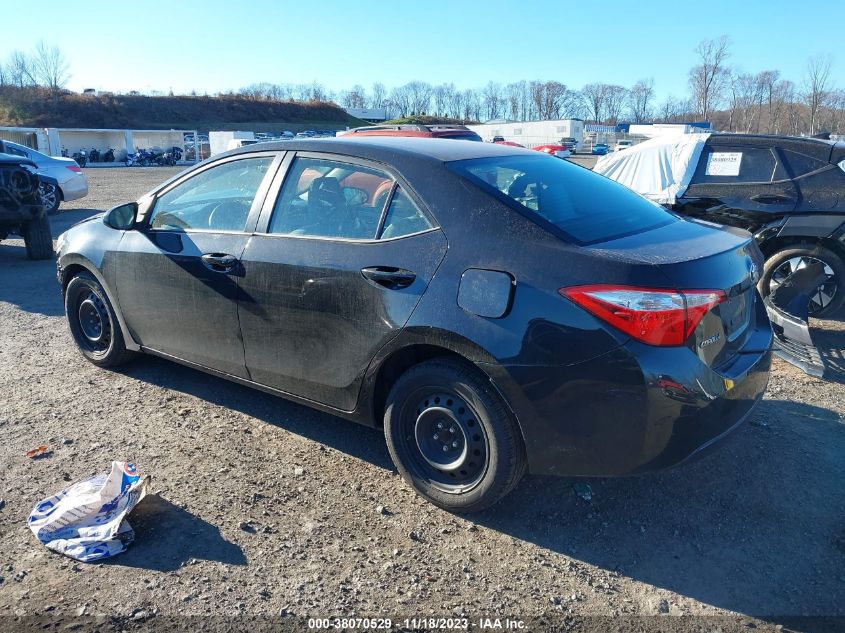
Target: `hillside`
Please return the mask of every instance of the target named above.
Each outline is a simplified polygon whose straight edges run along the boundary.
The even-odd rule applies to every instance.
[[[350,116],[341,108],[333,103],[317,102],[286,102],[258,100],[236,95],[210,96],[174,96],[108,95],[93,96],[64,92],[54,95],[45,89],[0,87],[0,126],[95,128],[230,130],[241,129],[264,131],[287,129],[294,131],[311,128],[332,129],[361,126],[368,123]]]

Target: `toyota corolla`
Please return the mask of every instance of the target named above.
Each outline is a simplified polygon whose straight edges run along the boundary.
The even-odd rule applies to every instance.
[[[435,139],[364,138],[291,141],[250,146],[219,155],[181,174],[140,199],[79,224],[60,236],[58,271],[71,333],[85,358],[102,367],[116,366],[140,353],[153,354],[383,430],[391,456],[403,477],[425,498],[454,512],[484,509],[513,489],[524,473],[612,476],[670,467],[698,454],[737,427],[760,399],[769,379],[771,329],[755,285],[763,259],[747,233],[682,219],[604,177],[548,155],[511,146]]]

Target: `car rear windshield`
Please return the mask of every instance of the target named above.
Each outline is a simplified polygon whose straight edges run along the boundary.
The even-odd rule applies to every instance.
[[[660,206],[645,199],[621,185],[565,160],[546,155],[485,158],[451,162],[449,168],[544,227],[556,233],[562,233],[564,238],[581,245],[601,242],[659,227],[679,220]]]

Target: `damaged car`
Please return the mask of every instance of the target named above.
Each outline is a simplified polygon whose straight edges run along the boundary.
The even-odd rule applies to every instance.
[[[50,258],[54,255],[50,226],[40,191],[42,185],[56,186],[56,180],[37,174],[37,166],[26,158],[0,153],[0,240],[7,238],[11,234],[19,234],[23,239],[29,259],[37,260]]]
[[[749,235],[685,220],[586,169],[539,152],[500,144],[398,137],[343,138],[264,143],[229,151],[182,173],[141,198],[74,226],[59,237],[58,277],[71,333],[84,358],[101,367],[119,366],[140,352],[155,355],[382,430],[391,456],[400,474],[420,495],[445,509],[462,512],[485,509],[513,489],[525,473],[614,476],[672,467],[703,453],[741,424],[762,397],[770,375],[772,330],[755,284],[763,256]]]

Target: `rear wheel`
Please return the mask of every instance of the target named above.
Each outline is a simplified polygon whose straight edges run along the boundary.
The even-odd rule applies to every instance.
[[[125,363],[133,357],[133,353],[126,349],[115,313],[104,290],[94,276],[83,271],[72,278],[65,291],[65,308],[71,332],[76,343],[82,354],[91,362],[102,367],[112,367]]]
[[[449,359],[441,359],[426,362],[411,368],[399,378],[389,394],[385,414],[385,433],[389,452],[401,475],[419,494],[440,507],[455,512],[479,511],[491,506],[513,489],[524,474],[526,465],[525,452],[517,425],[504,404],[483,375],[470,365]]]
[[[760,292],[765,296],[771,293],[792,273],[811,264],[821,262],[828,276],[826,281],[821,284],[811,296],[808,307],[810,316],[821,318],[831,316],[840,309],[845,301],[845,263],[839,255],[827,248],[817,245],[800,245],[775,252],[765,262],[763,275],[759,284]]]
[[[21,232],[26,248],[27,256],[33,260],[40,260],[52,258],[54,254],[51,232],[48,218],[44,215],[25,223],[21,228]]]
[[[42,182],[39,186],[39,193],[42,205],[44,206],[45,212],[49,215],[53,215],[58,211],[61,201],[61,192],[58,187],[52,184]]]

